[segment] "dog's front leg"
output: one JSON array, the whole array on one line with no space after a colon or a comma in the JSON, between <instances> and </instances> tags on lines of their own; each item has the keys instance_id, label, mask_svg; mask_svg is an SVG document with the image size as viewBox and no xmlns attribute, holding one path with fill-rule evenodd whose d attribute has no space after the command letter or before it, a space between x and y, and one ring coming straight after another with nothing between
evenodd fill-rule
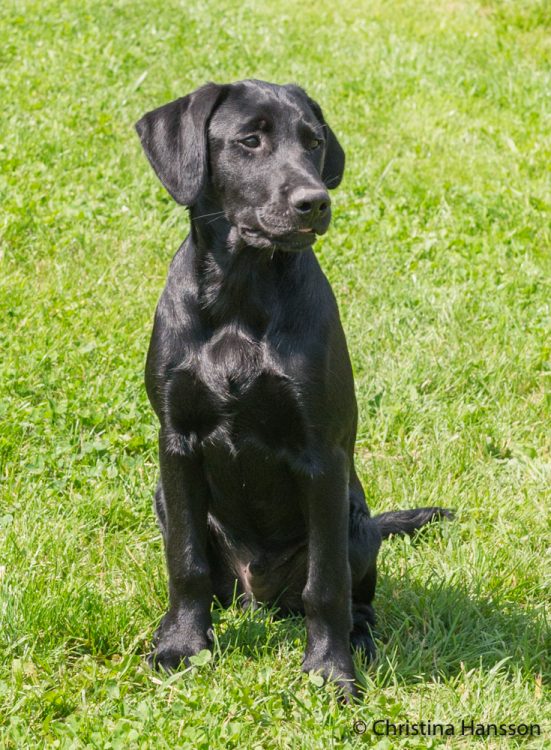
<instances>
[{"instance_id":1,"label":"dog's front leg","mask_svg":"<svg viewBox=\"0 0 551 750\"><path fill-rule=\"evenodd\" d=\"M306 616L307 634L307 645L303 665L304 671L319 671L325 678L335 681L347 695L356 694L354 669L350 651L350 632L352 627L351 604L351 580L348 556L348 517L349 513L347 460L343 451L333 450L324 459L324 468L322 473L304 482L305 509L308 528L308 560L307 581L302 596Z\"/></svg>"},{"instance_id":2,"label":"dog's front leg","mask_svg":"<svg viewBox=\"0 0 551 750\"><path fill-rule=\"evenodd\" d=\"M155 634L155 648L149 660L152 664L169 670L177 668L180 663L210 645L212 588L206 550L208 500L209 492L199 457L176 454L170 442L161 432L159 443L161 478L166 524L164 535L166 557L169 579L169 608Z\"/></svg>"}]
</instances>

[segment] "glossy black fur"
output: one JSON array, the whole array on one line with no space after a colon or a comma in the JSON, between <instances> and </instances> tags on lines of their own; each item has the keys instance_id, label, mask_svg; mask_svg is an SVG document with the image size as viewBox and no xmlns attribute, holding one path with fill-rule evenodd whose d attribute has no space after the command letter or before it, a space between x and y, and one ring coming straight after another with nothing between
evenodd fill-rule
<instances>
[{"instance_id":1,"label":"glossy black fur","mask_svg":"<svg viewBox=\"0 0 551 750\"><path fill-rule=\"evenodd\" d=\"M191 232L175 256L156 313L146 369L147 393L160 421L159 450L161 475L156 494L156 508L164 539L169 579L170 606L158 629L152 662L169 669L211 644L211 603L214 595L226 605L237 591L245 602L276 602L283 612L305 612L308 638L303 667L335 679L348 694L355 691L351 645L374 652L370 631L376 580L376 558L382 538L392 533L409 533L446 511L432 507L371 518L353 463L357 416L352 369L334 295L311 247L317 235L326 231L330 221L329 188L337 187L344 171L344 153L318 106L298 87L245 81L229 85L208 84L189 95L145 115L136 126L146 153L159 178L176 200L190 208Z\"/></svg>"}]
</instances>

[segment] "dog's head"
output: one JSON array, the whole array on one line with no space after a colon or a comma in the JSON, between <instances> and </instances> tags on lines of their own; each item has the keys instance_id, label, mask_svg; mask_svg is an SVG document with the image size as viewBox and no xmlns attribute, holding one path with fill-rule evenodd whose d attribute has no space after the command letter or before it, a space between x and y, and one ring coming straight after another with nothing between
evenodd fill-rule
<instances>
[{"instance_id":1,"label":"dog's head","mask_svg":"<svg viewBox=\"0 0 551 750\"><path fill-rule=\"evenodd\" d=\"M191 94L146 114L136 125L145 153L162 183L177 202L192 208L207 193L247 245L260 248L298 249L312 245L316 235L326 232L331 218L329 189L337 187L342 179L345 159L343 151L332 131L325 121L320 106L296 85L279 86L258 81L248 80L228 85L206 84Z\"/></svg>"}]
</instances>

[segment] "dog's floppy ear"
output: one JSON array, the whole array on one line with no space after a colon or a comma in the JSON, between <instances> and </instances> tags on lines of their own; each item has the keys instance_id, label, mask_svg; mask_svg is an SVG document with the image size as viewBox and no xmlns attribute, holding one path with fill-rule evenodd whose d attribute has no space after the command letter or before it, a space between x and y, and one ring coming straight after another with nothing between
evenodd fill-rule
<instances>
[{"instance_id":1,"label":"dog's floppy ear","mask_svg":"<svg viewBox=\"0 0 551 750\"><path fill-rule=\"evenodd\" d=\"M135 125L144 150L152 166L163 185L177 202L183 205L190 206L196 201L204 185L207 174L207 126L209 118L225 87L212 83L208 83L189 95L167 104L144 115Z\"/></svg>"},{"instance_id":2,"label":"dog's floppy ear","mask_svg":"<svg viewBox=\"0 0 551 750\"><path fill-rule=\"evenodd\" d=\"M321 177L327 188L332 189L337 187L342 180L345 166L345 153L332 130L325 120L320 106L308 96L309 103L317 118L322 124L326 137L327 144L323 168Z\"/></svg>"},{"instance_id":3,"label":"dog's floppy ear","mask_svg":"<svg viewBox=\"0 0 551 750\"><path fill-rule=\"evenodd\" d=\"M338 186L342 180L345 166L345 153L332 130L326 122L319 104L309 97L307 93L301 88L293 84L290 84L285 87L301 94L307 101L319 122L322 124L326 139L326 149L324 163L321 176L323 181L327 188L332 189Z\"/></svg>"}]
</instances>

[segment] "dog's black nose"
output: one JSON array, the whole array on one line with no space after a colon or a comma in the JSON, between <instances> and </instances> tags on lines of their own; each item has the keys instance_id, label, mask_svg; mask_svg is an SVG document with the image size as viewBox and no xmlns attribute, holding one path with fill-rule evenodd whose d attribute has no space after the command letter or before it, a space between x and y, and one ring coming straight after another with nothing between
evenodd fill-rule
<instances>
[{"instance_id":1,"label":"dog's black nose","mask_svg":"<svg viewBox=\"0 0 551 750\"><path fill-rule=\"evenodd\" d=\"M294 211L307 221L313 221L325 215L330 207L331 201L330 197L327 191L321 188L313 188L299 187L292 192L289 198L290 204Z\"/></svg>"}]
</instances>

